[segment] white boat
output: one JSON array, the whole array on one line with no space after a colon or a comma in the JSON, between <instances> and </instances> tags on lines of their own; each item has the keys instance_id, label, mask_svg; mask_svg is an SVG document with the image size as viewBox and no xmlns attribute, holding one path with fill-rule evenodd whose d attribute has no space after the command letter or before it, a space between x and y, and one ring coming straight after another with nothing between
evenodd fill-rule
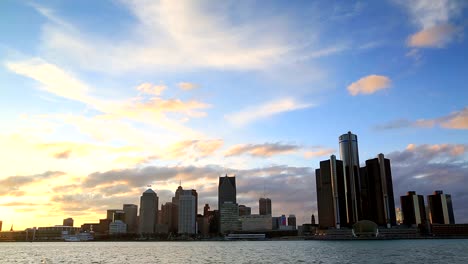
<instances>
[{"instance_id":1,"label":"white boat","mask_svg":"<svg viewBox=\"0 0 468 264\"><path fill-rule=\"evenodd\" d=\"M64 241L69 242L80 242L81 240L76 236L69 236L65 238L64 237Z\"/></svg>"}]
</instances>

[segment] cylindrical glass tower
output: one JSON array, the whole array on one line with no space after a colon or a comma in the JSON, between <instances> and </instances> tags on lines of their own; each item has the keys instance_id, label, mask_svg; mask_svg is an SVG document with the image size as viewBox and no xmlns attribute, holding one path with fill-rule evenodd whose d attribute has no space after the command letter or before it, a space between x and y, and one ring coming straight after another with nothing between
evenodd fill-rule
<instances>
[{"instance_id":1,"label":"cylindrical glass tower","mask_svg":"<svg viewBox=\"0 0 468 264\"><path fill-rule=\"evenodd\" d=\"M360 188L359 165L359 160L358 147L357 136L353 134L350 131L346 134L344 134L339 137L340 157L343 162L346 186L346 194L348 218L348 224L355 224L358 220L358 214L360 206L359 192Z\"/></svg>"}]
</instances>

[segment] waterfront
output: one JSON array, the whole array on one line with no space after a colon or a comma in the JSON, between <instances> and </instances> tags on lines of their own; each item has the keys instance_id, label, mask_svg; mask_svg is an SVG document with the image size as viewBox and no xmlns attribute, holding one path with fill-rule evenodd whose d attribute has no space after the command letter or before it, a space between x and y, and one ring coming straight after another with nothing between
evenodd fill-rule
<instances>
[{"instance_id":1,"label":"waterfront","mask_svg":"<svg viewBox=\"0 0 468 264\"><path fill-rule=\"evenodd\" d=\"M0 243L0 251L2 252L1 263L442 263L467 263L468 257L468 239L437 240L398 240L376 241L269 241L253 242L249 241L227 242L99 242L63 243L57 242L29 243L25 242L7 243Z\"/></svg>"}]
</instances>

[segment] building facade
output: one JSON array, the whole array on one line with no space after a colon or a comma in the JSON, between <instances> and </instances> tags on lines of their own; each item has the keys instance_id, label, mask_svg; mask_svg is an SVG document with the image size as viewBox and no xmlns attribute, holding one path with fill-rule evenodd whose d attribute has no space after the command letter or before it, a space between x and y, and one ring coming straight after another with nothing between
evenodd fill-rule
<instances>
[{"instance_id":1,"label":"building facade","mask_svg":"<svg viewBox=\"0 0 468 264\"><path fill-rule=\"evenodd\" d=\"M233 231L239 231L241 228L241 224L239 218L239 209L237 204L229 201L225 201L221 206L220 213L220 233L224 234Z\"/></svg>"},{"instance_id":2,"label":"building facade","mask_svg":"<svg viewBox=\"0 0 468 264\"><path fill-rule=\"evenodd\" d=\"M179 216L178 227L178 234L196 234L196 196L192 195L194 190L183 190L179 196L179 201L178 212Z\"/></svg>"},{"instance_id":3,"label":"building facade","mask_svg":"<svg viewBox=\"0 0 468 264\"><path fill-rule=\"evenodd\" d=\"M67 218L63 220L63 226L68 226L72 227L74 226L74 222L73 218Z\"/></svg>"},{"instance_id":4,"label":"building facade","mask_svg":"<svg viewBox=\"0 0 468 264\"><path fill-rule=\"evenodd\" d=\"M320 169L316 169L316 179L317 201L319 226L321 229L334 228L338 229L342 226L346 226L348 222L347 206L345 186L345 180L342 161L336 159L336 158L333 154L329 160L321 161L320 164Z\"/></svg>"},{"instance_id":5,"label":"building facade","mask_svg":"<svg viewBox=\"0 0 468 264\"><path fill-rule=\"evenodd\" d=\"M361 185L362 189L360 190L361 214L361 219L373 221L380 226L385 226L388 228L396 225L396 218L392 178L390 160L385 158L383 154L379 154L377 158L367 160L365 167L361 169Z\"/></svg>"},{"instance_id":6,"label":"building facade","mask_svg":"<svg viewBox=\"0 0 468 264\"><path fill-rule=\"evenodd\" d=\"M418 195L413 191L409 191L406 196L401 196L400 198L402 217L403 217L402 224L409 226L417 226L421 224L426 224L426 213L425 209L424 198L422 195Z\"/></svg>"},{"instance_id":7,"label":"building facade","mask_svg":"<svg viewBox=\"0 0 468 264\"><path fill-rule=\"evenodd\" d=\"M244 231L271 231L272 229L272 217L269 215L245 215L240 217L241 226L241 230Z\"/></svg>"},{"instance_id":8,"label":"building facade","mask_svg":"<svg viewBox=\"0 0 468 264\"><path fill-rule=\"evenodd\" d=\"M455 224L451 194L445 194L440 190L436 190L432 195L428 195L427 197L429 209L429 218L431 224Z\"/></svg>"},{"instance_id":9,"label":"building facade","mask_svg":"<svg viewBox=\"0 0 468 264\"><path fill-rule=\"evenodd\" d=\"M269 215L271 216L272 214L271 199L269 198L260 198L259 201L259 214L262 215Z\"/></svg>"},{"instance_id":10,"label":"building facade","mask_svg":"<svg viewBox=\"0 0 468 264\"><path fill-rule=\"evenodd\" d=\"M225 202L229 202L235 204L237 203L236 196L236 185L235 176L231 177L227 176L221 177L219 177L218 194L218 209L220 209L222 204Z\"/></svg>"},{"instance_id":11,"label":"building facade","mask_svg":"<svg viewBox=\"0 0 468 264\"><path fill-rule=\"evenodd\" d=\"M339 137L340 159L343 161L344 170L344 174L346 181L346 186L345 190L346 194L348 226L355 223L360 220L359 217L361 208L360 195L360 167L359 158L358 143L357 136L349 131L347 134L344 134Z\"/></svg>"}]
</instances>

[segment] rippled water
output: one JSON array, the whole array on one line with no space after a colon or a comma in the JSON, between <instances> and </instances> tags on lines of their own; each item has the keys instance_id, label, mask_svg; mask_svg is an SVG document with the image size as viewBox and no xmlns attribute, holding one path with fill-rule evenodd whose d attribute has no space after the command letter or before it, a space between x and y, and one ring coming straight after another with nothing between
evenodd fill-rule
<instances>
[{"instance_id":1,"label":"rippled water","mask_svg":"<svg viewBox=\"0 0 468 264\"><path fill-rule=\"evenodd\" d=\"M250 242L241 241L235 242L80 242L76 243L56 242L51 243L45 242L29 243L25 242L9 243L0 243L0 263L7 263L276 263L420 263L468 263L468 240L394 240L390 241L272 241Z\"/></svg>"}]
</instances>

